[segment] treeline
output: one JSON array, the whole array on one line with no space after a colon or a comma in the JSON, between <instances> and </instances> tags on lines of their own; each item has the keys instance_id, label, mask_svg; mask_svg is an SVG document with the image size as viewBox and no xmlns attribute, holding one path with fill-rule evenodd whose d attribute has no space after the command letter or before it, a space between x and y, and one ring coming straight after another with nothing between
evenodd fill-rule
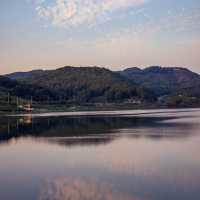
<instances>
[{"instance_id":1,"label":"treeline","mask_svg":"<svg viewBox=\"0 0 200 200\"><path fill-rule=\"evenodd\" d=\"M4 82L0 82L12 95L19 96L29 100L32 97L35 101L57 101L69 103L101 102L119 102L131 100L152 101L154 100L154 95L144 88L127 79L116 73L106 69L102 68L95 67L81 68L69 67L65 67L60 69L49 71L42 71L39 73L33 73L31 77L30 74L28 77L24 76L18 80L10 80L5 78Z\"/></svg>"},{"instance_id":2,"label":"treeline","mask_svg":"<svg viewBox=\"0 0 200 200\"><path fill-rule=\"evenodd\" d=\"M12 98L19 97L28 101L31 99L35 102L47 104L55 103L56 104L74 104L78 105L88 103L130 103L141 104L145 103L170 106L190 106L199 105L200 96L200 92L199 88L200 84L200 76L197 74L187 69L183 68L171 67L172 68L165 67L153 66L145 69L131 68L118 72L114 72L104 68L94 67L65 67L54 70L39 70L20 73L20 72L11 74L6 76L0 76L0 96L4 99L5 103L8 93Z\"/></svg>"}]
</instances>

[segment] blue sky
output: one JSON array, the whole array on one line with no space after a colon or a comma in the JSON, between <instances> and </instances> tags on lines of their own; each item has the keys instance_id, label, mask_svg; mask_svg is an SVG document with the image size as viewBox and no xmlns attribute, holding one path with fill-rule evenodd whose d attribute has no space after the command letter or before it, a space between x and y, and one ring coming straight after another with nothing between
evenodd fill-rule
<instances>
[{"instance_id":1,"label":"blue sky","mask_svg":"<svg viewBox=\"0 0 200 200\"><path fill-rule=\"evenodd\" d=\"M200 48L200 0L19 0L0 0L0 24L1 28L0 37L0 74L16 71L25 71L38 68L51 69L67 65L80 66L93 66L93 65L105 67L115 70L134 66L143 67L151 65L176 66L188 67L195 71L200 72L200 60L199 56Z\"/></svg>"}]
</instances>

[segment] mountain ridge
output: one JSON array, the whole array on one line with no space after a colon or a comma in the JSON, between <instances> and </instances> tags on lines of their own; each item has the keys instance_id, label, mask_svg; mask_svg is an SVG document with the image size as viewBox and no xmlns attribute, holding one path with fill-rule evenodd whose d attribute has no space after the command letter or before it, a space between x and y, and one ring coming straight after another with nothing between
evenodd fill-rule
<instances>
[{"instance_id":1,"label":"mountain ridge","mask_svg":"<svg viewBox=\"0 0 200 200\"><path fill-rule=\"evenodd\" d=\"M167 95L172 93L181 89L195 86L194 82L199 82L200 84L200 75L186 68L176 67L168 67L153 66L142 69L135 67L126 69L117 73L119 73L123 76L133 81L138 84L151 90L154 91L157 96Z\"/></svg>"},{"instance_id":2,"label":"mountain ridge","mask_svg":"<svg viewBox=\"0 0 200 200\"><path fill-rule=\"evenodd\" d=\"M198 88L200 87L200 75L186 68L176 67L171 67L151 66L143 69L136 67L128 68L121 71L112 71L108 69L94 66L92 67L78 67L66 66L53 70L35 70L27 72L17 72L6 75L6 77L20 84L20 88L24 84L27 90L27 85L33 87L40 88L41 92L43 89L47 95L43 95L43 99L59 99L63 102L73 103L77 104L87 102L93 103L98 102L121 102L147 101L151 102L163 96L173 98L178 96L179 100L181 96L191 99L200 98L200 92ZM48 95L49 92L51 96ZM34 92L38 92L34 90ZM42 93L40 93L41 97Z\"/></svg>"},{"instance_id":3,"label":"mountain ridge","mask_svg":"<svg viewBox=\"0 0 200 200\"><path fill-rule=\"evenodd\" d=\"M154 99L153 95L146 90L142 87L129 80L117 73L105 68L95 67L75 67L68 66L60 68L53 70L39 70L27 72L19 73L19 72L6 75L6 77L13 79L18 82L22 84L28 84L43 88L55 94L56 98L66 102L82 103L83 102L110 102L123 101L133 99L139 99L143 101L150 100Z\"/></svg>"}]
</instances>

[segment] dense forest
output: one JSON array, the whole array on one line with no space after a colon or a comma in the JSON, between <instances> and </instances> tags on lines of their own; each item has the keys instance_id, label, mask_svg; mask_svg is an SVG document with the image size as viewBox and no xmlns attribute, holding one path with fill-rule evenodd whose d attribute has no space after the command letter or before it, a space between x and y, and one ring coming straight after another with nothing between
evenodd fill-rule
<instances>
[{"instance_id":1,"label":"dense forest","mask_svg":"<svg viewBox=\"0 0 200 200\"><path fill-rule=\"evenodd\" d=\"M143 69L137 68L129 68L119 72L121 75L131 80L140 85L153 91L158 96L166 95L179 92L184 92L186 93L189 88L197 87L196 86L197 84L200 85L200 77L198 74L191 71L185 68L171 67L166 67L152 66L154 67L149 67L142 70ZM200 90L199 93L200 95Z\"/></svg>"},{"instance_id":2,"label":"dense forest","mask_svg":"<svg viewBox=\"0 0 200 200\"><path fill-rule=\"evenodd\" d=\"M15 79L14 74L8 75L6 81L11 83L8 87L5 83L0 84L8 91L13 95L14 95L26 98L30 98L30 95L36 101L40 101L59 100L63 102L72 103L95 102L116 102L141 100L142 101L154 101L155 99L153 93L129 80L123 77L119 74L104 68L92 67L79 68L73 67L66 67L55 70L47 71L35 71L25 74L23 73L21 77L18 73Z\"/></svg>"},{"instance_id":3,"label":"dense forest","mask_svg":"<svg viewBox=\"0 0 200 200\"><path fill-rule=\"evenodd\" d=\"M105 68L93 67L72 67L68 66L54 70L38 70L27 72L18 72L10 74L4 76L0 76L0 102L8 100L8 93L12 99L18 97L29 100L32 99L37 102L58 102L63 104L67 103L76 105L86 103L135 103L140 104L144 103L155 104L160 104L172 106L192 106L200 104L200 93L199 89L200 83L200 76L197 74L185 68L171 67L163 67L155 66L142 69L135 67L116 72L111 71Z\"/></svg>"}]
</instances>

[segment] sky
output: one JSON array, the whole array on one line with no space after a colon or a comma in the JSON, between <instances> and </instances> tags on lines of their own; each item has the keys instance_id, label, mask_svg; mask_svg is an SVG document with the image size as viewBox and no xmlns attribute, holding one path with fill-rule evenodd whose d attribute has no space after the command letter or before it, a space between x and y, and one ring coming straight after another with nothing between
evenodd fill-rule
<instances>
[{"instance_id":1,"label":"sky","mask_svg":"<svg viewBox=\"0 0 200 200\"><path fill-rule=\"evenodd\" d=\"M0 74L8 73L16 71L25 71L42 68L43 69L53 69L65 66L96 66L105 67L114 70L123 69L129 67L139 67L143 68L151 65L186 67L196 72L200 72L200 0L0 0Z\"/></svg>"}]
</instances>

